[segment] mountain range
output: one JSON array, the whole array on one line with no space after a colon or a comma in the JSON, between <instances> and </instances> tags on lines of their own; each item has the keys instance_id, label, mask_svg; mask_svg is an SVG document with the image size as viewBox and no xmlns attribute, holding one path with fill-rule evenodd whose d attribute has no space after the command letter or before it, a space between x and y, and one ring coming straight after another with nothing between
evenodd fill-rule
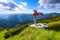
<instances>
[{"instance_id":1,"label":"mountain range","mask_svg":"<svg viewBox=\"0 0 60 40\"><path fill-rule=\"evenodd\" d=\"M17 24L26 24L32 22L33 22L33 14L1 14L0 17L0 27L7 28L13 27ZM37 16L37 20L47 18L54 16L60 16L60 13L52 13L48 14L44 14L43 16L39 15Z\"/></svg>"}]
</instances>

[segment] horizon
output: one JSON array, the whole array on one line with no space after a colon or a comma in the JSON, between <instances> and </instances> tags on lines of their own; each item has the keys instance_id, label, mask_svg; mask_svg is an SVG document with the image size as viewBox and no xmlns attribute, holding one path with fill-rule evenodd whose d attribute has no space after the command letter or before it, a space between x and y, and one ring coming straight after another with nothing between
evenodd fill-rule
<instances>
[{"instance_id":1,"label":"horizon","mask_svg":"<svg viewBox=\"0 0 60 40\"><path fill-rule=\"evenodd\" d=\"M9 13L5 14L1 13L3 14L0 14L1 15L13 15L18 14L16 15L21 14L34 14L32 13L15 13L7 14ZM53 12L49 13L42 13L44 14L48 14L55 13L57 12ZM58 14L60 14L59 12Z\"/></svg>"},{"instance_id":2,"label":"horizon","mask_svg":"<svg viewBox=\"0 0 60 40\"><path fill-rule=\"evenodd\" d=\"M28 14L33 14L33 10L35 9L39 12L46 13L52 13L53 12L60 13L60 0L46 0L48 1L42 0L28 0L30 1L26 0L0 0L0 14L23 14L21 13Z\"/></svg>"}]
</instances>

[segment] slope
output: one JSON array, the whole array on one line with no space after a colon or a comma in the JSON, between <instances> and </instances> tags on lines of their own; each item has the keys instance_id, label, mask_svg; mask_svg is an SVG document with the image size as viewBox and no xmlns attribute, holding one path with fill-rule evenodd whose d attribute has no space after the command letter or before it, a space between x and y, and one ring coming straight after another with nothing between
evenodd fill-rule
<instances>
[{"instance_id":1,"label":"slope","mask_svg":"<svg viewBox=\"0 0 60 40\"><path fill-rule=\"evenodd\" d=\"M47 24L47 25L51 25L51 26L49 26L49 29L47 28L45 29L43 28L43 29L40 29L40 28L34 28L33 26L32 28L27 27L26 29L24 29L21 33L18 34L18 35L15 35L14 37L10 37L10 38L8 38L7 40L60 40L60 30L59 31L57 29L54 29L55 27L52 27L54 25L56 26L56 28L58 28L58 29L60 28L60 21L57 21L57 22L52 22ZM59 23L59 28L58 28L58 25L55 25ZM50 27L52 27L52 29L50 29ZM51 25L51 23L53 24ZM56 23L56 24L55 23ZM53 30L52 30L53 29Z\"/></svg>"}]
</instances>

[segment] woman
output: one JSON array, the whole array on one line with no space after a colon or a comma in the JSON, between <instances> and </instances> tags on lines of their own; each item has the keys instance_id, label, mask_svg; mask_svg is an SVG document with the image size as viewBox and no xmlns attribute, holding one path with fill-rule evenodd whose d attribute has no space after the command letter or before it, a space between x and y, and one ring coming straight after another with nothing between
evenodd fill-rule
<instances>
[{"instance_id":1,"label":"woman","mask_svg":"<svg viewBox=\"0 0 60 40\"><path fill-rule=\"evenodd\" d=\"M38 10L33 10L34 14L33 13L34 19L34 24L36 25L37 24L36 20L36 16L41 15L43 15L43 13L39 12L36 11Z\"/></svg>"}]
</instances>

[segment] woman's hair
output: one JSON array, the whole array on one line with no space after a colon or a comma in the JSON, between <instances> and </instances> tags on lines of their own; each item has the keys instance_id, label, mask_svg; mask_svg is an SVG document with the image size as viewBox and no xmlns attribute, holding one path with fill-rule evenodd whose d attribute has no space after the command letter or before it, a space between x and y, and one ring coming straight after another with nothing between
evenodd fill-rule
<instances>
[{"instance_id":1,"label":"woman's hair","mask_svg":"<svg viewBox=\"0 0 60 40\"><path fill-rule=\"evenodd\" d=\"M32 10L36 12L38 11L36 10Z\"/></svg>"}]
</instances>

